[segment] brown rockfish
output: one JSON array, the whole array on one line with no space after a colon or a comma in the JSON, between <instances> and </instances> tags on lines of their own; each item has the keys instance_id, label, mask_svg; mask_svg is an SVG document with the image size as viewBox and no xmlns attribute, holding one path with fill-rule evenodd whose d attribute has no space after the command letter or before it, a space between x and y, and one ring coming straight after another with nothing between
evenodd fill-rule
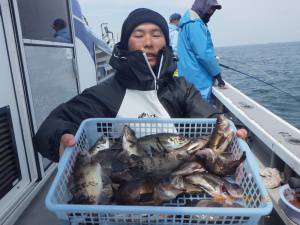
<instances>
[{"instance_id":1,"label":"brown rockfish","mask_svg":"<svg viewBox=\"0 0 300 225\"><path fill-rule=\"evenodd\" d=\"M69 189L73 196L71 203L76 204L99 204L103 193L103 189L102 172L100 164L96 161L92 160L90 154L87 152L79 152L74 167L73 173L73 177L71 177L69 184Z\"/></svg>"},{"instance_id":2,"label":"brown rockfish","mask_svg":"<svg viewBox=\"0 0 300 225\"><path fill-rule=\"evenodd\" d=\"M217 116L217 118L216 125L211 136L209 143L209 148L210 148L215 151L216 151L223 137L225 132L230 128L230 124L228 120L223 113Z\"/></svg>"},{"instance_id":3,"label":"brown rockfish","mask_svg":"<svg viewBox=\"0 0 300 225\"><path fill-rule=\"evenodd\" d=\"M220 155L216 153L216 152L209 148L207 148L200 151L199 151L195 154L198 159L202 162L204 167L210 172L215 174L221 176L233 175L235 173L236 169L246 158L246 152L243 152L241 157L238 159L232 159L232 154L228 153Z\"/></svg>"}]
</instances>

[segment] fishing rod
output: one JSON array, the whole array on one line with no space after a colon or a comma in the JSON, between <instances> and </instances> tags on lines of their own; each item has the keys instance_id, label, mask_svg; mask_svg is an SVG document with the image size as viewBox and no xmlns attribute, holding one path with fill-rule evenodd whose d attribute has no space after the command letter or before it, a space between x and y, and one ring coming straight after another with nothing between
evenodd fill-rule
<instances>
[{"instance_id":1,"label":"fishing rod","mask_svg":"<svg viewBox=\"0 0 300 225\"><path fill-rule=\"evenodd\" d=\"M298 97L291 94L273 85L258 78L249 74L243 72L239 70L233 68L221 63L219 63L220 66L226 69L231 70L238 73L242 74L256 80L261 82L276 89L281 92L282 92L298 101L300 101Z\"/></svg>"}]
</instances>

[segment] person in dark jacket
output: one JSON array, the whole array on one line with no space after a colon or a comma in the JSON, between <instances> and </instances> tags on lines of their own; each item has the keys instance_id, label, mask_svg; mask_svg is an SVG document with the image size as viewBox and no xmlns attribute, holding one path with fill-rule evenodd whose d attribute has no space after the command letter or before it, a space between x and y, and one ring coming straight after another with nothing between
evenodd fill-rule
<instances>
[{"instance_id":1,"label":"person in dark jacket","mask_svg":"<svg viewBox=\"0 0 300 225\"><path fill-rule=\"evenodd\" d=\"M130 13L124 22L122 28L121 39L119 43L115 45L110 61L110 65L116 70L116 74L107 80L97 85L87 89L82 93L53 110L40 127L34 139L36 148L43 156L48 158L53 161L58 161L65 148L75 145L75 140L74 136L81 122L87 118L111 117L132 118L150 117L165 118L198 118L211 117L217 114L216 110L206 102L202 100L201 96L197 89L183 78L177 78L172 76L176 68L176 59L170 46L169 39L168 25L166 20L158 13L149 9L143 8L139 8Z\"/></svg>"}]
</instances>

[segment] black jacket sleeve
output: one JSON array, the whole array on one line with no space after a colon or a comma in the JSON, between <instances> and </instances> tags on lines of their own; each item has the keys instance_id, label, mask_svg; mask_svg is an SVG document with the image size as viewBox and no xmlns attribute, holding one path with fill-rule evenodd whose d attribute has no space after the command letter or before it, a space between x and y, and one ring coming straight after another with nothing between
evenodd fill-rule
<instances>
[{"instance_id":1,"label":"black jacket sleeve","mask_svg":"<svg viewBox=\"0 0 300 225\"><path fill-rule=\"evenodd\" d=\"M174 78L168 81L167 85L160 89L158 93L159 99L172 118L203 118L214 117L218 112L215 107L210 104L202 99L201 95L198 90L194 86L194 85L185 80L182 76L179 78Z\"/></svg>"},{"instance_id":2,"label":"black jacket sleeve","mask_svg":"<svg viewBox=\"0 0 300 225\"><path fill-rule=\"evenodd\" d=\"M107 106L98 96L99 94L96 87L86 90L86 91L54 109L42 124L39 129L34 138L35 149L39 152L45 157L53 161L59 161L59 154L58 152L61 136L66 133L75 134L80 124L83 120L88 118L103 117L110 117L114 115L108 110Z\"/></svg>"},{"instance_id":3,"label":"black jacket sleeve","mask_svg":"<svg viewBox=\"0 0 300 225\"><path fill-rule=\"evenodd\" d=\"M215 107L211 104L210 104L202 98L200 93L195 87L195 86L184 79L182 79L181 82L184 89L185 95L185 111L186 117L191 118L207 118L214 117L219 113Z\"/></svg>"}]
</instances>

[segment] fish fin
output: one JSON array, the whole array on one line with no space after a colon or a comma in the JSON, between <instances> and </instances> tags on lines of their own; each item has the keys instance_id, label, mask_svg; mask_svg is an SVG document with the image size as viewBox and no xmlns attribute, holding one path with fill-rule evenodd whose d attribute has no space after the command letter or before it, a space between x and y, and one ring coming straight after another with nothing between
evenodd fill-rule
<instances>
[{"instance_id":1,"label":"fish fin","mask_svg":"<svg viewBox=\"0 0 300 225\"><path fill-rule=\"evenodd\" d=\"M240 159L239 158L240 163L244 162L246 159L246 152L244 151Z\"/></svg>"},{"instance_id":2,"label":"fish fin","mask_svg":"<svg viewBox=\"0 0 300 225\"><path fill-rule=\"evenodd\" d=\"M167 150L166 147L165 149L159 138L157 136L156 138L158 149L156 149L160 151L159 152L164 154L169 152Z\"/></svg>"},{"instance_id":3,"label":"fish fin","mask_svg":"<svg viewBox=\"0 0 300 225\"><path fill-rule=\"evenodd\" d=\"M223 194L220 194L213 196L213 201L214 201L220 204L225 204L229 206L231 206L233 204L233 200L231 196Z\"/></svg>"},{"instance_id":4,"label":"fish fin","mask_svg":"<svg viewBox=\"0 0 300 225\"><path fill-rule=\"evenodd\" d=\"M213 201L219 203L223 204L225 202L225 198L224 195L220 195L222 194L213 196Z\"/></svg>"},{"instance_id":5,"label":"fish fin","mask_svg":"<svg viewBox=\"0 0 300 225\"><path fill-rule=\"evenodd\" d=\"M222 140L220 142L219 146L216 150L217 154L221 154L224 153L231 143L234 136L234 135L233 131L229 130L228 132L224 133Z\"/></svg>"},{"instance_id":6,"label":"fish fin","mask_svg":"<svg viewBox=\"0 0 300 225\"><path fill-rule=\"evenodd\" d=\"M112 183L111 185L113 189L114 190L118 190L120 188L120 184L116 183Z\"/></svg>"}]
</instances>

